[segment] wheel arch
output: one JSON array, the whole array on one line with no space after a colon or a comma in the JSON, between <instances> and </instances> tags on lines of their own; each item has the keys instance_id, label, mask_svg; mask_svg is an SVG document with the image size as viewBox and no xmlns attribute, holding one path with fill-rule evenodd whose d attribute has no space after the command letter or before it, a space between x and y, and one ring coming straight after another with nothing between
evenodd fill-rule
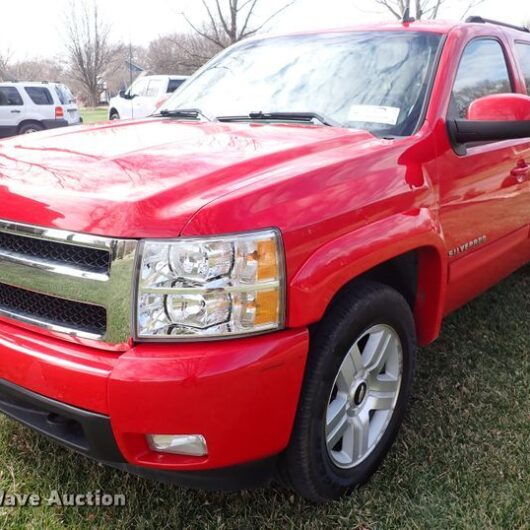
<instances>
[{"instance_id":1,"label":"wheel arch","mask_svg":"<svg viewBox=\"0 0 530 530\"><path fill-rule=\"evenodd\" d=\"M300 269L289 285L289 299L288 322L289 326L309 325L320 321L332 302L353 282L368 279L387 285L399 291L405 298L413 310L419 343L423 345L432 342L438 337L444 312L447 278L447 253L437 225L428 211L421 210L415 215L402 215L394 216L341 237L319 248Z\"/></svg>"},{"instance_id":2,"label":"wheel arch","mask_svg":"<svg viewBox=\"0 0 530 530\"><path fill-rule=\"evenodd\" d=\"M20 134L21 129L25 126L28 125L32 124L36 124L40 127L44 128L43 122L37 119L28 118L23 120L18 124L17 129L17 134Z\"/></svg>"}]
</instances>

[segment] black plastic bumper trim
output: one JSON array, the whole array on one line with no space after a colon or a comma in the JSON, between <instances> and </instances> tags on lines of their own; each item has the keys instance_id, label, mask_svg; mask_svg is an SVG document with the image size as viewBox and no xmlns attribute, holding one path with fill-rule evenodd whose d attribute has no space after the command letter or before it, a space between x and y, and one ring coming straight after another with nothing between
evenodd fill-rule
<instances>
[{"instance_id":1,"label":"black plastic bumper trim","mask_svg":"<svg viewBox=\"0 0 530 530\"><path fill-rule=\"evenodd\" d=\"M120 463L125 461L116 443L111 427L109 417L88 411L45 397L4 380L0 379L0 412L45 435L66 446L97 460Z\"/></svg>"},{"instance_id":2,"label":"black plastic bumper trim","mask_svg":"<svg viewBox=\"0 0 530 530\"><path fill-rule=\"evenodd\" d=\"M69 124L67 120L65 119L45 119L41 121L41 122L44 128L47 130L55 129L63 127L67 127Z\"/></svg>"},{"instance_id":3,"label":"black plastic bumper trim","mask_svg":"<svg viewBox=\"0 0 530 530\"><path fill-rule=\"evenodd\" d=\"M205 470L189 471L170 471L136 466L128 464L118 464L110 463L111 466L141 477L168 484L172 484L192 489L199 489L209 491L235 492L240 490L253 489L267 485L275 475L278 455L260 460L228 467Z\"/></svg>"},{"instance_id":4,"label":"black plastic bumper trim","mask_svg":"<svg viewBox=\"0 0 530 530\"><path fill-rule=\"evenodd\" d=\"M0 138L8 138L17 134L17 127L15 126L0 126Z\"/></svg>"}]
</instances>

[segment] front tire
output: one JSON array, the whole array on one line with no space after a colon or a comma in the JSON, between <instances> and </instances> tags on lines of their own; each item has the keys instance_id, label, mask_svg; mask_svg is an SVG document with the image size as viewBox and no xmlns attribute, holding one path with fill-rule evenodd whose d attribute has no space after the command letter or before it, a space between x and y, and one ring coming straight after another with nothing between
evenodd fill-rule
<instances>
[{"instance_id":1,"label":"front tire","mask_svg":"<svg viewBox=\"0 0 530 530\"><path fill-rule=\"evenodd\" d=\"M407 409L415 366L416 350L415 327L410 306L398 292L386 286L372 282L360 282L349 287L339 296L312 335L306 374L290 445L282 459L280 473L297 492L312 501L321 502L341 497L366 482L378 468L394 442Z\"/></svg>"},{"instance_id":2,"label":"front tire","mask_svg":"<svg viewBox=\"0 0 530 530\"><path fill-rule=\"evenodd\" d=\"M109 120L110 119L111 121L115 120L119 120L120 119L120 115L119 115L118 111L113 109L110 114Z\"/></svg>"}]
</instances>

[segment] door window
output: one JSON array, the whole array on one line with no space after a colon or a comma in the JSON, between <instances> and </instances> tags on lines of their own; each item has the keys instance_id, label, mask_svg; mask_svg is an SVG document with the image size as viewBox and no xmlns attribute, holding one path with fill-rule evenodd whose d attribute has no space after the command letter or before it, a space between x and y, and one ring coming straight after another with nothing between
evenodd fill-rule
<instances>
[{"instance_id":1,"label":"door window","mask_svg":"<svg viewBox=\"0 0 530 530\"><path fill-rule=\"evenodd\" d=\"M474 100L493 94L514 92L504 53L500 43L493 39L477 39L467 45L462 57L453 89L449 113L449 118L467 118L469 107Z\"/></svg>"},{"instance_id":2,"label":"door window","mask_svg":"<svg viewBox=\"0 0 530 530\"><path fill-rule=\"evenodd\" d=\"M517 43L516 48L518 57L525 79L527 90L527 92L530 96L530 43Z\"/></svg>"},{"instance_id":3,"label":"door window","mask_svg":"<svg viewBox=\"0 0 530 530\"><path fill-rule=\"evenodd\" d=\"M159 80L153 80L149 81L149 84L147 90L147 94L146 92L147 97L151 97L156 98L160 92L162 87L162 80L158 79Z\"/></svg>"},{"instance_id":4,"label":"door window","mask_svg":"<svg viewBox=\"0 0 530 530\"><path fill-rule=\"evenodd\" d=\"M146 79L140 79L133 84L130 89L130 96L132 97L136 97L145 96L147 90L148 82Z\"/></svg>"},{"instance_id":5,"label":"door window","mask_svg":"<svg viewBox=\"0 0 530 530\"><path fill-rule=\"evenodd\" d=\"M34 104L39 105L53 105L53 99L48 89L44 87L25 87L26 92L33 102Z\"/></svg>"},{"instance_id":6,"label":"door window","mask_svg":"<svg viewBox=\"0 0 530 530\"><path fill-rule=\"evenodd\" d=\"M23 101L18 91L15 87L0 87L0 106L19 106L23 105Z\"/></svg>"}]
</instances>

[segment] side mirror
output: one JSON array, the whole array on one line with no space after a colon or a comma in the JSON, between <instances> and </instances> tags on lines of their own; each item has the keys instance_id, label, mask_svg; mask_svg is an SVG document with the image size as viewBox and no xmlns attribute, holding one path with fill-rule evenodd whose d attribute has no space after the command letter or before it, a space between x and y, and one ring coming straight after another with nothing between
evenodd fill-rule
<instances>
[{"instance_id":1,"label":"side mirror","mask_svg":"<svg viewBox=\"0 0 530 530\"><path fill-rule=\"evenodd\" d=\"M468 143L479 142L487 142L530 138L530 97L519 94L499 94L484 97L474 101L470 106L468 112L468 119L454 119L448 120L449 134L454 145L462 151L462 146Z\"/></svg>"},{"instance_id":2,"label":"side mirror","mask_svg":"<svg viewBox=\"0 0 530 530\"><path fill-rule=\"evenodd\" d=\"M484 97L474 101L469 107L467 119L477 121L526 121L530 120L530 97L519 94L498 94Z\"/></svg>"},{"instance_id":3,"label":"side mirror","mask_svg":"<svg viewBox=\"0 0 530 530\"><path fill-rule=\"evenodd\" d=\"M119 93L119 96L124 99L129 100L130 100L134 99L135 95L132 95L129 91L123 90L122 89Z\"/></svg>"}]
</instances>

